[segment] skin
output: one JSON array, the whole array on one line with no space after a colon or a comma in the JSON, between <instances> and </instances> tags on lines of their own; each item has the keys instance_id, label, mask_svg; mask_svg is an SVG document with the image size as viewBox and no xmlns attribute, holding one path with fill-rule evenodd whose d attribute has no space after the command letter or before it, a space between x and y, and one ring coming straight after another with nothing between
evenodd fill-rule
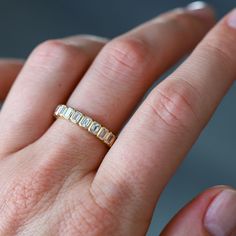
<instances>
[{"instance_id":1,"label":"skin","mask_svg":"<svg viewBox=\"0 0 236 236\"><path fill-rule=\"evenodd\" d=\"M148 229L154 208L162 191L212 115L220 101L233 83L236 75L236 47L236 32L226 24L227 16L213 28L207 36L202 40L204 36L214 24L213 12L209 9L209 17L205 19L191 14L182 8L160 16L111 41L96 37L86 36L78 36L44 42L35 49L26 61L0 60L0 92L2 101L8 93L0 114L0 208L0 235L105 235L145 235ZM192 201L175 216L163 231L163 236L210 236L203 224L204 215L209 205L215 197L228 187L219 186L205 191ZM98 140L85 131L64 120L54 120L52 115L56 105L65 103L84 112L116 133L120 132L118 139L110 150ZM155 80L179 59L198 45L195 50L181 66L152 91L140 106L122 130L123 125L129 118L142 97Z\"/></svg>"}]
</instances>

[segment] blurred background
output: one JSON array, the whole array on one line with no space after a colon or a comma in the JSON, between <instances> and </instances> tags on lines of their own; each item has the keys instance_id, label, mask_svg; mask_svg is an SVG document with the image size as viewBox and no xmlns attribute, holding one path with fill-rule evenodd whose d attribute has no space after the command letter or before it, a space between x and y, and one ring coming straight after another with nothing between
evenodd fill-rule
<instances>
[{"instance_id":1,"label":"blurred background","mask_svg":"<svg viewBox=\"0 0 236 236\"><path fill-rule=\"evenodd\" d=\"M187 5L190 1L178 0L173 1L149 0L121 0L117 1L105 0L96 1L92 0L80 1L82 0L52 0L48 1L44 0L38 1L20 0L0 0L0 27L1 31L0 42L0 57L13 57L26 58L32 49L40 42L50 38L60 38L68 35L81 34L93 34L111 38L118 35L147 20L167 10L178 7ZM235 172L236 160L236 149L235 151L236 140L235 136L236 128L235 124L236 118L236 87L234 86L225 98L212 120L208 125L182 165L166 189L162 196L154 215L152 223L149 230L148 236L159 235L160 231L173 215L187 202L200 192L213 185L224 184L236 186L236 176ZM236 6L235 0L213 0L208 2L216 8L218 18L222 17L225 13Z\"/></svg>"}]
</instances>

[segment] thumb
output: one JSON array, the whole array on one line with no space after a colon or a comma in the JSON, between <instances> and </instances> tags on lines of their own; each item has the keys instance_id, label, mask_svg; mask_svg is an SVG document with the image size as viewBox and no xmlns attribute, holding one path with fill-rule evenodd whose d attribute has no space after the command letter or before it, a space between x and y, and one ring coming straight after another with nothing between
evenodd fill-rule
<instances>
[{"instance_id":1,"label":"thumb","mask_svg":"<svg viewBox=\"0 0 236 236\"><path fill-rule=\"evenodd\" d=\"M186 206L174 217L161 234L161 236L211 236L236 236L236 191L233 189L226 186L217 186L207 190L201 194L193 200Z\"/></svg>"},{"instance_id":2,"label":"thumb","mask_svg":"<svg viewBox=\"0 0 236 236\"><path fill-rule=\"evenodd\" d=\"M6 96L11 86L18 74L22 67L23 63L23 61L14 59L0 59L0 101L4 99L5 99Z\"/></svg>"}]
</instances>

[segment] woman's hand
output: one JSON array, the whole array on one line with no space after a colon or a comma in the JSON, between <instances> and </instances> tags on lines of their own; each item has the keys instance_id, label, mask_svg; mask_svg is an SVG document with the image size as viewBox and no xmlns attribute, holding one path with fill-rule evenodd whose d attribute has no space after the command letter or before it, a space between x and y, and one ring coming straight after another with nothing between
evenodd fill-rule
<instances>
[{"instance_id":1,"label":"woman's hand","mask_svg":"<svg viewBox=\"0 0 236 236\"><path fill-rule=\"evenodd\" d=\"M163 15L109 42L97 37L79 36L58 40L47 41L36 48L25 63L9 93L0 114L0 169L0 235L110 235L122 235L133 236L144 235L148 229L155 205L162 191L210 118L222 98L232 84L236 76L236 10L227 16L211 31L182 65L150 93L120 133L121 129L142 97L155 80L181 57L192 50L214 23L213 11L207 6L197 10L192 6L187 9L178 9ZM206 236L210 233L217 236L236 235L236 191L224 186L219 186L206 191L181 210L165 229L162 235L175 236ZM65 103L87 114L116 133L120 132L118 139L109 151L102 142L85 130L63 119L53 120L53 113L56 105ZM0 65L1 75L0 94L3 99L23 62L3 62Z\"/></svg>"}]
</instances>

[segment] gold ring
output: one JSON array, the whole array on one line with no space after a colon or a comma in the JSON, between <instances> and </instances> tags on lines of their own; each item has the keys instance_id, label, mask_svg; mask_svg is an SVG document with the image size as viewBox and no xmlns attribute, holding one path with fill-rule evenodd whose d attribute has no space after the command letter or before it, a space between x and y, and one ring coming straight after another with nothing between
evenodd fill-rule
<instances>
[{"instance_id":1,"label":"gold ring","mask_svg":"<svg viewBox=\"0 0 236 236\"><path fill-rule=\"evenodd\" d=\"M90 133L94 135L103 142L110 147L113 145L116 139L116 136L106 128L104 127L99 123L95 121L91 118L90 117L85 115L81 112L71 107L64 105L58 105L54 113L55 118L62 118L71 122L72 123L77 125L85 129Z\"/></svg>"}]
</instances>

